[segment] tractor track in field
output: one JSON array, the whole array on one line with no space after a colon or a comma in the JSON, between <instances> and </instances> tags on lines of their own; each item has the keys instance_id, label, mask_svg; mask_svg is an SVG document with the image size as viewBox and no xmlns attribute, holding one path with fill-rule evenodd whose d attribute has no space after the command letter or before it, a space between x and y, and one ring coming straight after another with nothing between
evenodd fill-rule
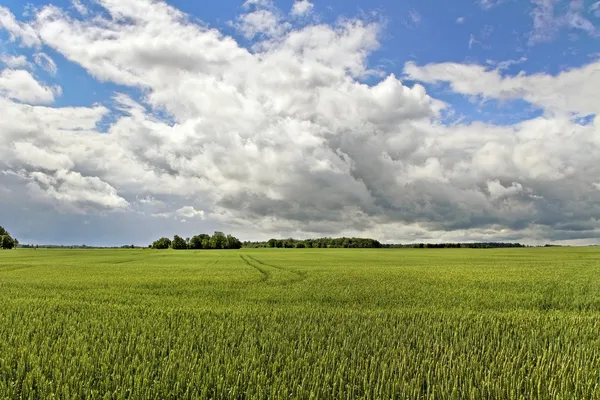
<instances>
[{"instance_id":1,"label":"tractor track in field","mask_svg":"<svg viewBox=\"0 0 600 400\"><path fill-rule=\"evenodd\" d=\"M16 266L11 266L3 267L5 266L0 267L0 272L11 272L25 269L34 268L37 266L35 265L18 265Z\"/></svg>"},{"instance_id":2,"label":"tractor track in field","mask_svg":"<svg viewBox=\"0 0 600 400\"><path fill-rule=\"evenodd\" d=\"M266 263L251 256L240 255L240 258L248 265L260 272L262 276L261 281L265 282L268 281L278 281L272 284L287 284L297 282L305 279L307 277L303 274L301 274L276 265Z\"/></svg>"},{"instance_id":3,"label":"tractor track in field","mask_svg":"<svg viewBox=\"0 0 600 400\"><path fill-rule=\"evenodd\" d=\"M240 255L240 258L249 266L257 270L262 275L261 280L262 281L268 281L271 275L267 270L256 265L250 261L249 260L249 259L242 255Z\"/></svg>"},{"instance_id":4,"label":"tractor track in field","mask_svg":"<svg viewBox=\"0 0 600 400\"><path fill-rule=\"evenodd\" d=\"M293 271L283 267L267 263L264 262L251 256L246 256L249 258L253 261L264 266L269 267L270 267L296 275L299 278L296 280L303 280L306 278L306 274Z\"/></svg>"},{"instance_id":5,"label":"tractor track in field","mask_svg":"<svg viewBox=\"0 0 600 400\"><path fill-rule=\"evenodd\" d=\"M219 256L216 260L209 265L211 267L213 267L217 265L220 260L221 260L223 256Z\"/></svg>"}]
</instances>

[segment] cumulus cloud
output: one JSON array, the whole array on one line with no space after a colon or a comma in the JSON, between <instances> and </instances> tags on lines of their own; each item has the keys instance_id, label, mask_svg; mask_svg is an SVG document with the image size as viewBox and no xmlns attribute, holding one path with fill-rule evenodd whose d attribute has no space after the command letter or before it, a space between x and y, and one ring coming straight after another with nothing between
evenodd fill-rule
<instances>
[{"instance_id":1,"label":"cumulus cloud","mask_svg":"<svg viewBox=\"0 0 600 400\"><path fill-rule=\"evenodd\" d=\"M292 16L299 17L305 16L311 13L314 7L313 3L307 0L299 0L294 2L293 6L290 13Z\"/></svg>"},{"instance_id":2,"label":"cumulus cloud","mask_svg":"<svg viewBox=\"0 0 600 400\"><path fill-rule=\"evenodd\" d=\"M14 69L27 68L32 66L28 61L26 56L22 55L18 55L0 54L0 63L4 64L8 68Z\"/></svg>"},{"instance_id":3,"label":"cumulus cloud","mask_svg":"<svg viewBox=\"0 0 600 400\"><path fill-rule=\"evenodd\" d=\"M55 203L58 209L75 212L85 212L91 210L104 209L111 210L127 208L129 204L126 200L119 196L114 188L97 177L87 176L83 176L77 172L61 169L51 173L39 171L27 173L22 173L21 176L26 180L33 194L43 199L47 199Z\"/></svg>"},{"instance_id":4,"label":"cumulus cloud","mask_svg":"<svg viewBox=\"0 0 600 400\"><path fill-rule=\"evenodd\" d=\"M523 73L513 76L504 76L501 71L508 64L499 63L497 68L491 69L485 66L474 64L442 63L419 66L412 62L406 64L404 70L405 74L412 79L425 82L447 82L455 92L467 95L481 96L488 98L504 100L515 99L523 99L548 111L559 113L565 113L574 112L582 115L593 114L600 114L600 107L596 100L598 96L595 85L600 85L600 63L596 62L577 68L562 72L556 75L542 74L527 75Z\"/></svg>"},{"instance_id":5,"label":"cumulus cloud","mask_svg":"<svg viewBox=\"0 0 600 400\"><path fill-rule=\"evenodd\" d=\"M80 1L82 0L72 0L73 7L75 8L77 12L84 16L86 16L88 13L87 7Z\"/></svg>"},{"instance_id":6,"label":"cumulus cloud","mask_svg":"<svg viewBox=\"0 0 600 400\"><path fill-rule=\"evenodd\" d=\"M0 29L4 29L8 32L12 41L19 40L23 46L30 47L37 47L41 46L41 42L34 28L30 25L16 20L14 16L8 8L0 6Z\"/></svg>"},{"instance_id":7,"label":"cumulus cloud","mask_svg":"<svg viewBox=\"0 0 600 400\"><path fill-rule=\"evenodd\" d=\"M204 219L205 214L203 210L196 210L194 207L190 206L185 206L175 211L176 215L190 219L195 218Z\"/></svg>"},{"instance_id":8,"label":"cumulus cloud","mask_svg":"<svg viewBox=\"0 0 600 400\"><path fill-rule=\"evenodd\" d=\"M598 238L600 193L597 189L600 149L598 114L599 62L556 74L506 75L507 64L479 65L449 63L424 65L406 64L402 78L389 73L369 83L362 79L372 74L368 58L379 46L381 24L354 18L296 27L267 0L249 0L234 23L255 38L251 49L162 2L139 0L100 0L103 11L76 18L66 10L51 5L38 9L30 22L15 24L99 80L127 87L106 104L74 108L39 106L52 101L52 90L36 81L27 71L4 69L1 82L0 157L3 162L0 184L9 189L14 200L26 189L28 202L41 202L62 210L90 214L118 211L125 215L168 217L156 223L171 224L182 218L196 218L263 238L278 234L300 236L351 234L374 236L386 241L569 239ZM457 94L500 100L524 99L545 111L543 115L507 127L478 122L445 125L444 116L451 106L430 96L422 84L405 84L404 77L427 84L444 82ZM285 26L279 32L267 19L248 20L244 17L263 10ZM573 116L591 115L588 123L578 123Z\"/></svg>"},{"instance_id":9,"label":"cumulus cloud","mask_svg":"<svg viewBox=\"0 0 600 400\"><path fill-rule=\"evenodd\" d=\"M59 87L49 87L39 83L28 71L24 70L5 69L0 72L0 96L4 96L11 99L32 104L45 104L52 103L56 94L60 94L61 91Z\"/></svg>"}]
</instances>

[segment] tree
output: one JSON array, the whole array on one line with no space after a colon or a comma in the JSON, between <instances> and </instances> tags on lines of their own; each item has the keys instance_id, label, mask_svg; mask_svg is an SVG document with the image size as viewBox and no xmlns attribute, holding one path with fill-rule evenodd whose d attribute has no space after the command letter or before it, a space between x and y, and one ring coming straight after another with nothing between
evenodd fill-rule
<instances>
[{"instance_id":1,"label":"tree","mask_svg":"<svg viewBox=\"0 0 600 400\"><path fill-rule=\"evenodd\" d=\"M168 249L171 245L171 241L169 238L163 237L154 242L153 241L152 248L157 249Z\"/></svg>"},{"instance_id":2,"label":"tree","mask_svg":"<svg viewBox=\"0 0 600 400\"><path fill-rule=\"evenodd\" d=\"M188 248L186 241L184 239L177 235L175 235L173 240L171 244L172 248L177 250L186 249Z\"/></svg>"},{"instance_id":3,"label":"tree","mask_svg":"<svg viewBox=\"0 0 600 400\"><path fill-rule=\"evenodd\" d=\"M211 250L212 249L224 249L226 245L226 241L227 239L224 233L223 232L215 231L209 242Z\"/></svg>"},{"instance_id":4,"label":"tree","mask_svg":"<svg viewBox=\"0 0 600 400\"><path fill-rule=\"evenodd\" d=\"M13 239L8 235L3 235L1 236L0 237L0 248L5 249L11 249L15 247L15 243Z\"/></svg>"},{"instance_id":5,"label":"tree","mask_svg":"<svg viewBox=\"0 0 600 400\"><path fill-rule=\"evenodd\" d=\"M15 241L10 235L7 230L0 226L0 248L5 249L11 249L15 247L16 247L16 245Z\"/></svg>"},{"instance_id":6,"label":"tree","mask_svg":"<svg viewBox=\"0 0 600 400\"><path fill-rule=\"evenodd\" d=\"M190 240L189 247L191 249L206 249L208 248L210 236L206 234L201 234L193 236Z\"/></svg>"},{"instance_id":7,"label":"tree","mask_svg":"<svg viewBox=\"0 0 600 400\"><path fill-rule=\"evenodd\" d=\"M231 235L227 235L226 240L226 248L229 249L240 249L242 246L242 244L240 240L236 238Z\"/></svg>"}]
</instances>

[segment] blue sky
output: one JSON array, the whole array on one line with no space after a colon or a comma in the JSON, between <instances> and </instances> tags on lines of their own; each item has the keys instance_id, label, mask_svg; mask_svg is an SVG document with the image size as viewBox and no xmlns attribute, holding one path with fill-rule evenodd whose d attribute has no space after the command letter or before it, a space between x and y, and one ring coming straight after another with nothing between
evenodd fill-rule
<instances>
[{"instance_id":1,"label":"blue sky","mask_svg":"<svg viewBox=\"0 0 600 400\"><path fill-rule=\"evenodd\" d=\"M550 40L530 44L529 40L534 30L532 14L536 8L535 3L495 0L484 1L462 0L454 1L451 6L437 0L413 1L314 1L315 19L323 23L333 23L340 18L362 17L383 22L381 47L370 55L370 64L402 77L404 64L410 60L422 64L446 62L489 64L512 60L519 61L502 71L506 74L515 74L521 71L529 74L542 73L556 74L565 69L585 65L595 58L600 58L600 45L597 37L572 27L559 28ZM63 88L63 94L56 99L56 106L77 106L109 101L115 91L129 91L110 82L99 82L89 76L84 69L68 61L50 48L44 50L54 59L60 72L56 79ZM468 120L479 120L510 124L537 114L537 109L521 102L505 102L500 105L492 100L492 104L474 104L461 96L455 96L437 85L430 85L426 87L439 98L452 103L457 113ZM229 23L244 11L242 0L225 0L216 2L171 0L169 4L210 26L234 37L248 47L255 41L246 39ZM25 19L29 9L47 5L44 1L32 1L25 8L20 0L5 0L4 4L19 18ZM8 35L5 31L2 49L9 53L23 52L16 43L7 42ZM556 18L567 11L573 1L557 1L555 7ZM51 3L67 10L74 10L73 2L67 0L56 0ZM294 1L276 1L275 5L283 12L292 8ZM592 0L585 0L581 8L588 11L597 2ZM87 8L105 11L91 2L86 2ZM597 23L599 18L588 12L588 20ZM43 71L37 71L42 78L55 80ZM366 80L372 82L379 78L373 77Z\"/></svg>"},{"instance_id":2,"label":"blue sky","mask_svg":"<svg viewBox=\"0 0 600 400\"><path fill-rule=\"evenodd\" d=\"M555 74L567 68L585 65L595 58L600 58L598 38L587 34L580 29L566 27L558 30L552 39L531 45L529 39L534 29L532 14L536 8L535 4L518 1L492 1L488 3L469 0L453 1L451 7L439 0L411 1L328 1L314 2L314 11L319 22L332 24L341 17L352 18L359 16L384 22L381 47L370 55L370 64L401 77L405 62L415 61L421 64L447 62L488 64L510 60L521 60L502 71L508 75L524 71L529 74L541 72ZM50 48L44 49L54 59L61 73L55 78L63 88L63 95L56 99L56 106L77 106L109 101L114 92L128 90L108 82L100 83L89 76L84 69L68 61ZM168 3L227 35L231 35L245 45L252 46L253 40L247 40L229 23L245 10L241 0L225 0L216 2L172 0ZM527 118L536 112L521 103L503 103L499 113L492 112L498 104L475 106L469 101L433 86L427 88L443 99L452 102L459 113L469 120L481 120L499 123L513 123L517 120ZM29 9L46 5L44 1L34 1L25 6L19 0L5 0L4 4L19 18L25 19ZM4 31L2 49L9 53L24 52L14 43L7 42L8 34ZM572 1L557 1L555 8L556 17L567 10ZM51 3L67 10L75 9L70 0L56 0ZM276 1L275 5L282 11L291 9L294 1ZM582 9L589 10L597 1L585 0ZM39 70L40 76L48 80L53 78ZM89 1L87 7L104 11ZM598 23L598 18L590 14L589 20ZM369 78L370 83L378 78Z\"/></svg>"},{"instance_id":3,"label":"blue sky","mask_svg":"<svg viewBox=\"0 0 600 400\"><path fill-rule=\"evenodd\" d=\"M599 92L600 44L600 2L587 0L498 0L440 1L237 1L61 0L28 3L5 0L0 8L0 100L4 106L0 154L0 193L10 205L0 212L0 224L10 225L27 242L85 241L90 244L144 243L160 234L190 234L221 229L248 239L288 236L349 235L372 236L384 241L506 240L596 243L600 237L600 226L594 210L600 189L596 172ZM54 225L65 226L62 234L53 238ZM110 229L120 221L123 225L116 237ZM143 225L143 233L130 228Z\"/></svg>"}]
</instances>

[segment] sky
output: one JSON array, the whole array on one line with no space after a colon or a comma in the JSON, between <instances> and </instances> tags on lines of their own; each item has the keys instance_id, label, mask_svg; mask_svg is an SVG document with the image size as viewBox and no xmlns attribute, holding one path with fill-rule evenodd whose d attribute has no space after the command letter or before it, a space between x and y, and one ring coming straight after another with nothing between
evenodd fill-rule
<instances>
[{"instance_id":1,"label":"sky","mask_svg":"<svg viewBox=\"0 0 600 400\"><path fill-rule=\"evenodd\" d=\"M506 241L534 244L600 244L600 27L600 1L574 0L407 0L252 0L242 1L60 0L26 3L20 0L4 0L0 5L0 223L24 244L146 245L161 236L188 236L220 230L248 241L290 237L355 236L376 238L384 243Z\"/></svg>"}]
</instances>

